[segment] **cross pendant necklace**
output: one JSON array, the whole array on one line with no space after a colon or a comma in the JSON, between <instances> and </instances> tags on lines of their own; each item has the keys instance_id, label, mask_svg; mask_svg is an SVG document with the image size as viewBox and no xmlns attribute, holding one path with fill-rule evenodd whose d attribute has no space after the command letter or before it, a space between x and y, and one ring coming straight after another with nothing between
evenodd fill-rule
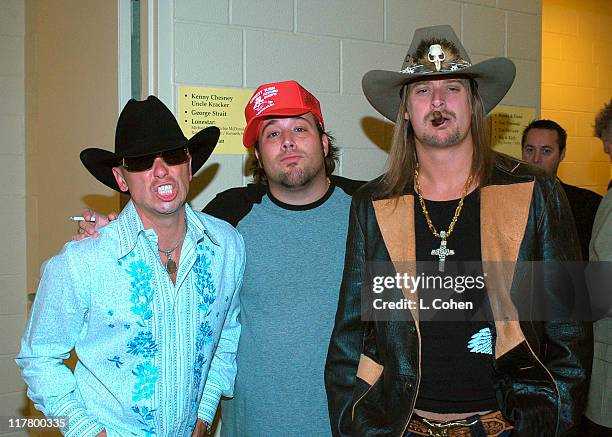
<instances>
[{"instance_id":1,"label":"cross pendant necklace","mask_svg":"<svg viewBox=\"0 0 612 437\"><path fill-rule=\"evenodd\" d=\"M439 264L438 268L440 272L445 272L445 261L446 257L455 254L454 250L447 248L446 233L445 231L440 231L440 239L441 237L440 248L431 250L431 255L438 256L439 260Z\"/></svg>"},{"instance_id":2,"label":"cross pendant necklace","mask_svg":"<svg viewBox=\"0 0 612 437\"><path fill-rule=\"evenodd\" d=\"M447 248L447 239L453 231L462 209L464 201L472 180L472 175L468 176L464 185L461 197L457 206L453 217L449 226L448 231L442 231L438 232L432 222L424 200L421 191L419 180L419 166L417 162L414 172L414 181L416 190L421 208L427 222L428 227L435 237L440 238L440 247L431 251L431 255L437 256L439 262L438 269L441 273L445 271L445 261L447 256L450 256L455 254L454 250Z\"/></svg>"}]
</instances>

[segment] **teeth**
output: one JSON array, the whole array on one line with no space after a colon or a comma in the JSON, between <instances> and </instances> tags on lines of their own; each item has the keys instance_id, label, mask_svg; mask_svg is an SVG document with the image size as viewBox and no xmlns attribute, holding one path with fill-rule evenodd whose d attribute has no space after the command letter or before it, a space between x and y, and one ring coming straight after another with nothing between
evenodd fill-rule
<instances>
[{"instance_id":1,"label":"teeth","mask_svg":"<svg viewBox=\"0 0 612 437\"><path fill-rule=\"evenodd\" d=\"M168 195L172 194L173 190L173 189L172 185L164 185L159 187L158 188L158 193L161 195Z\"/></svg>"}]
</instances>

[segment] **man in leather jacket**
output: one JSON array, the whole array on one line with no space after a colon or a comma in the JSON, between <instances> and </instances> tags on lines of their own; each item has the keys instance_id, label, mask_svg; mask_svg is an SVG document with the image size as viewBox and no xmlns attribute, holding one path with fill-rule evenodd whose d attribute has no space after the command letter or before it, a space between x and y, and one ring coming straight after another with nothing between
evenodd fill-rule
<instances>
[{"instance_id":1,"label":"man in leather jacket","mask_svg":"<svg viewBox=\"0 0 612 437\"><path fill-rule=\"evenodd\" d=\"M372 106L396 124L387 173L356 191L352 201L344 271L337 313L326 364L325 377L332 431L335 436L415 436L419 435L476 436L562 436L574 434L584 407L592 359L592 325L569 318L572 282L559 262L579 259L579 244L568 203L558 183L522 162L491 151L485 132L484 117L507 93L516 75L514 64L507 58L495 58L473 65L450 25L418 29L400 72L373 70L363 77L363 90ZM462 305L452 319L444 319L451 311L426 312L437 299L431 299L431 290L394 282L390 285L370 273L385 262L398 277L450 279L455 285L450 294ZM484 293L461 292L458 287L461 268L484 280ZM400 296L404 311L380 312L380 297ZM553 265L540 269L532 268L537 260ZM379 289L383 283L389 287L384 293Z\"/></svg>"}]
</instances>

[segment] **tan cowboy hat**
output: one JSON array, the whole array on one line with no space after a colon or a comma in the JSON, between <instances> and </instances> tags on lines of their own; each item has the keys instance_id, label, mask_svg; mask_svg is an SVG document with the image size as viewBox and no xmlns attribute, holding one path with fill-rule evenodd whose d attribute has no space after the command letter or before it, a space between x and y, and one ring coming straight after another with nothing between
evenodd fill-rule
<instances>
[{"instance_id":1,"label":"tan cowboy hat","mask_svg":"<svg viewBox=\"0 0 612 437\"><path fill-rule=\"evenodd\" d=\"M436 78L461 77L475 79L483 103L486 114L497 105L509 90L515 78L516 70L514 63L508 58L499 57L486 60L476 64L472 64L468 55L451 26L447 25L440 25L421 28L416 30L411 44L400 71L371 70L363 76L362 83L363 92L372 106L385 117L394 122L396 121L401 99L401 91L404 85L421 80L432 80Z\"/></svg>"}]
</instances>

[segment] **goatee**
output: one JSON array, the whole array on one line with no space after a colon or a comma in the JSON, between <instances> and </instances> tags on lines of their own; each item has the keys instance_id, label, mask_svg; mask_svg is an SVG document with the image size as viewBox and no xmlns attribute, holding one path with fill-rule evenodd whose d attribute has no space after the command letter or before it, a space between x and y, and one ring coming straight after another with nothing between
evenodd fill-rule
<instances>
[{"instance_id":1,"label":"goatee","mask_svg":"<svg viewBox=\"0 0 612 437\"><path fill-rule=\"evenodd\" d=\"M312 171L312 169L306 168L294 168L286 172L281 173L279 176L279 183L283 186L287 188L292 188L304 186L314 178L316 172Z\"/></svg>"},{"instance_id":2,"label":"goatee","mask_svg":"<svg viewBox=\"0 0 612 437\"><path fill-rule=\"evenodd\" d=\"M458 128L455 128L448 137L442 138L438 136L434 135L425 135L422 140L423 143L425 143L436 146L448 146L456 144L461 140L461 134Z\"/></svg>"}]
</instances>

